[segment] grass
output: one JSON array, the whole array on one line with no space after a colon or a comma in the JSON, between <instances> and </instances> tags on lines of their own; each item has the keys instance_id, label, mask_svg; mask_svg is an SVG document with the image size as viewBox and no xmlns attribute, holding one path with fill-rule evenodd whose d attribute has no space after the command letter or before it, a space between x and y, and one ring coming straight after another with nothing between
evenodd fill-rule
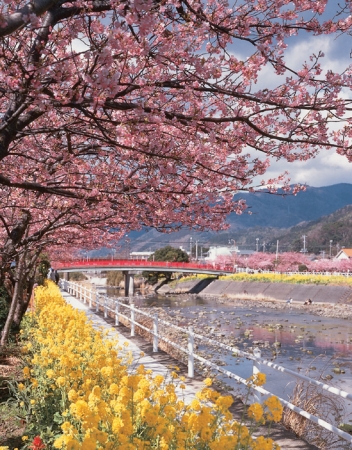
<instances>
[{"instance_id":1,"label":"grass","mask_svg":"<svg viewBox=\"0 0 352 450\"><path fill-rule=\"evenodd\" d=\"M7 446L12 449L13 448L20 448L23 443L21 439L25 429L25 425L18 416L18 410L15 404L11 402L5 401L0 401L0 415L1 419L0 426L0 446Z\"/></svg>"}]
</instances>

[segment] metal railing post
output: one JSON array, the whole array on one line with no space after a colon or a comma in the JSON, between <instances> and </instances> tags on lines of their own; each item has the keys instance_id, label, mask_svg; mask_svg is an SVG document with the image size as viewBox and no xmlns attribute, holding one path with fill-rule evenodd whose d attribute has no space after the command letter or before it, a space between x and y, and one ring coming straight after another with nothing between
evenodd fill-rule
<instances>
[{"instance_id":1,"label":"metal railing post","mask_svg":"<svg viewBox=\"0 0 352 450\"><path fill-rule=\"evenodd\" d=\"M259 361L255 360L253 360L253 367L252 372L254 376L261 372L261 365ZM253 350L253 356L256 358L261 358L261 350L257 347L256 346Z\"/></svg>"},{"instance_id":2,"label":"metal railing post","mask_svg":"<svg viewBox=\"0 0 352 450\"><path fill-rule=\"evenodd\" d=\"M135 304L131 303L131 337L134 337L135 335L135 312L134 305Z\"/></svg>"},{"instance_id":3,"label":"metal railing post","mask_svg":"<svg viewBox=\"0 0 352 450\"><path fill-rule=\"evenodd\" d=\"M188 331L188 377L193 378L194 378L194 343L193 328L189 326Z\"/></svg>"},{"instance_id":4,"label":"metal railing post","mask_svg":"<svg viewBox=\"0 0 352 450\"><path fill-rule=\"evenodd\" d=\"M118 298L115 302L115 325L118 326L119 326L119 302Z\"/></svg>"},{"instance_id":5,"label":"metal railing post","mask_svg":"<svg viewBox=\"0 0 352 450\"><path fill-rule=\"evenodd\" d=\"M89 302L89 306L91 309L92 305L93 295L93 290L90 290Z\"/></svg>"},{"instance_id":6,"label":"metal railing post","mask_svg":"<svg viewBox=\"0 0 352 450\"><path fill-rule=\"evenodd\" d=\"M99 295L100 294L96 293L96 303L95 308L96 312L99 312Z\"/></svg>"},{"instance_id":7,"label":"metal railing post","mask_svg":"<svg viewBox=\"0 0 352 450\"><path fill-rule=\"evenodd\" d=\"M107 296L104 296L104 318L107 318Z\"/></svg>"},{"instance_id":8,"label":"metal railing post","mask_svg":"<svg viewBox=\"0 0 352 450\"><path fill-rule=\"evenodd\" d=\"M88 288L84 287L84 298L83 299L85 305L87 302L87 289Z\"/></svg>"},{"instance_id":9,"label":"metal railing post","mask_svg":"<svg viewBox=\"0 0 352 450\"><path fill-rule=\"evenodd\" d=\"M261 362L255 359L253 361L252 375L255 376L259 373L261 372ZM262 403L262 395L259 393L255 391L251 393L250 398L250 402L253 402ZM261 350L257 347L256 346L253 350L253 356L256 358L261 358Z\"/></svg>"},{"instance_id":10,"label":"metal railing post","mask_svg":"<svg viewBox=\"0 0 352 450\"><path fill-rule=\"evenodd\" d=\"M153 319L153 352L158 352L158 315L156 314Z\"/></svg>"}]
</instances>

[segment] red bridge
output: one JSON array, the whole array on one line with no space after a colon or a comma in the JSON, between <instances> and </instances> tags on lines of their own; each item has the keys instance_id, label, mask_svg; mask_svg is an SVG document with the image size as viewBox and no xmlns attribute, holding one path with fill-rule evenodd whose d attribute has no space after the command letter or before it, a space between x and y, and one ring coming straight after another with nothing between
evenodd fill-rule
<instances>
[{"instance_id":1,"label":"red bridge","mask_svg":"<svg viewBox=\"0 0 352 450\"><path fill-rule=\"evenodd\" d=\"M234 266L231 264L220 264L218 263L208 264L174 262L165 262L141 260L134 260L130 259L126 260L106 259L86 259L84 260L58 261L53 263L54 268L61 272L71 272L76 271L99 270L142 271L180 272L189 273L194 273L214 275L222 275L234 273Z\"/></svg>"}]
</instances>

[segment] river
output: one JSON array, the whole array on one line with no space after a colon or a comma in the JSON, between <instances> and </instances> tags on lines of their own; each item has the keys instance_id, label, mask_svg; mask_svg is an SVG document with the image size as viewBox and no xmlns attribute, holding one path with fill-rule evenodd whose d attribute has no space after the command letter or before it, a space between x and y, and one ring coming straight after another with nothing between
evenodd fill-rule
<instances>
[{"instance_id":1,"label":"river","mask_svg":"<svg viewBox=\"0 0 352 450\"><path fill-rule=\"evenodd\" d=\"M217 340L221 340L244 351L250 351L255 347L259 347L263 358L290 369L304 374L312 378L320 380L346 391L352 393L352 330L349 320L316 316L309 312L309 307L294 309L286 306L276 309L259 307L253 302L247 307L236 305L236 301L229 301L197 295L171 295L165 296L157 295L141 296L134 297L135 307L162 308L178 325L186 327L192 325L199 333ZM252 368L252 361L221 351L216 351L200 345L197 351L204 352L221 364L225 368L246 379ZM267 376L266 389L288 400L292 394L294 383L293 379L272 369L262 367ZM352 402L347 402L340 407L345 410L342 414L342 422L352 422ZM220 376L221 380L243 396L243 390L236 382ZM117 294L109 289L108 293L111 297Z\"/></svg>"}]
</instances>

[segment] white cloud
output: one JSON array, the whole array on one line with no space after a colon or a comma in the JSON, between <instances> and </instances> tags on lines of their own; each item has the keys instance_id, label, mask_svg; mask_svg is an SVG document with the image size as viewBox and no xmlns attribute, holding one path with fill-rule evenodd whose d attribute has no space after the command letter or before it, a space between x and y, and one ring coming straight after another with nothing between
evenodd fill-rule
<instances>
[{"instance_id":1,"label":"white cloud","mask_svg":"<svg viewBox=\"0 0 352 450\"><path fill-rule=\"evenodd\" d=\"M274 161L266 174L266 178L271 177L276 177L285 171L289 171L289 175L292 184L298 183L302 184L306 184L314 187L327 186L340 183L352 183L352 164L348 162L346 158L336 153L332 150L326 150L321 152L318 156L313 159L306 161L289 163L283 160L278 162Z\"/></svg>"},{"instance_id":2,"label":"white cloud","mask_svg":"<svg viewBox=\"0 0 352 450\"><path fill-rule=\"evenodd\" d=\"M307 161L297 161L290 163L285 160L277 161L273 159L270 167L264 177L265 179L277 177L288 170L291 183L298 183L305 184L316 187L325 186L341 183L352 183L352 166L345 157L338 154L333 150L322 150L315 158ZM284 58L288 66L296 70L300 70L304 62L310 63L309 57L313 54L318 54L321 50L325 55L320 61L323 71L322 78L328 69L334 72L342 72L351 64L350 53L351 47L350 43L346 42L347 36L343 36L336 38L332 36L318 36L306 35L306 40L299 36L291 39ZM258 83L253 87L253 91L266 88L271 89L285 82L285 80L289 73L279 77L275 74L272 66L268 65L262 69L258 78ZM342 93L346 98L351 97L351 90L344 89ZM333 124L330 129L335 129L339 128L339 124ZM243 58L243 54L236 53L238 58ZM258 178L254 182L260 182L262 178Z\"/></svg>"}]
</instances>

